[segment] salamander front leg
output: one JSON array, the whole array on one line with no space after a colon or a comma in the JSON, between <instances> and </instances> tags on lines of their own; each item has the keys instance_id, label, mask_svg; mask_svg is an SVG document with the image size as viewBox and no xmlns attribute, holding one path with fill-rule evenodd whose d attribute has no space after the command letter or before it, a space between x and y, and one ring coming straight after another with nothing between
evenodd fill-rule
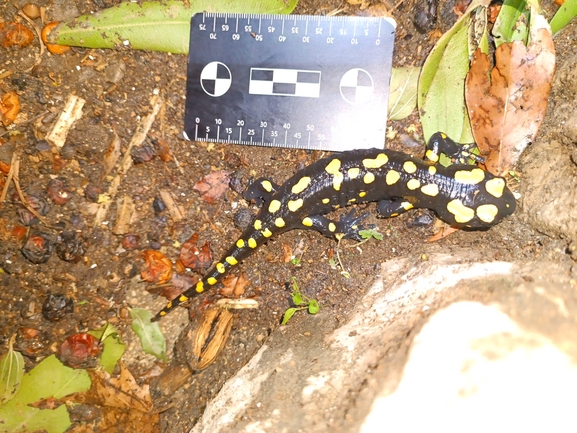
<instances>
[{"instance_id":1,"label":"salamander front leg","mask_svg":"<svg viewBox=\"0 0 577 433\"><path fill-rule=\"evenodd\" d=\"M451 139L445 134L441 132L437 132L430 137L426 147L425 159L433 163L437 163L439 160L440 154L444 154L453 161L462 164L468 164L471 159L479 163L485 162L485 158L473 152L478 148L476 143L462 144L457 143Z\"/></svg>"}]
</instances>

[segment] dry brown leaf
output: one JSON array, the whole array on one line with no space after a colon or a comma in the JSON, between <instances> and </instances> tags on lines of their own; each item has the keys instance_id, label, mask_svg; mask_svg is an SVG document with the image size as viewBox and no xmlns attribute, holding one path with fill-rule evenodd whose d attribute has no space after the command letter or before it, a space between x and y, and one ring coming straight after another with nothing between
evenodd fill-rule
<instances>
[{"instance_id":1,"label":"dry brown leaf","mask_svg":"<svg viewBox=\"0 0 577 433\"><path fill-rule=\"evenodd\" d=\"M234 297L238 297L245 293L246 288L250 285L250 281L246 273L242 272L237 276L230 274L222 279L223 288L219 289L219 293L225 296L233 295Z\"/></svg>"},{"instance_id":2,"label":"dry brown leaf","mask_svg":"<svg viewBox=\"0 0 577 433\"><path fill-rule=\"evenodd\" d=\"M104 177L111 173L111 172L116 165L120 156L121 152L121 143L118 136L115 132L113 137L104 156L103 166L104 168L104 172L103 177Z\"/></svg>"},{"instance_id":3,"label":"dry brown leaf","mask_svg":"<svg viewBox=\"0 0 577 433\"><path fill-rule=\"evenodd\" d=\"M143 252L143 256L145 263L143 268L141 271L141 276L144 281L163 284L169 281L172 275L172 265L169 259L164 256L161 252L153 250L147 250Z\"/></svg>"},{"instance_id":4,"label":"dry brown leaf","mask_svg":"<svg viewBox=\"0 0 577 433\"><path fill-rule=\"evenodd\" d=\"M486 55L477 50L475 54L466 82L466 99L475 140L486 159L486 169L492 173L502 175L515 166L522 152L534 140L545 114L555 66L555 53L550 28L542 16L538 15L531 30L530 43L527 47L520 41L500 45L495 51L495 67L490 71L490 62Z\"/></svg>"},{"instance_id":5,"label":"dry brown leaf","mask_svg":"<svg viewBox=\"0 0 577 433\"><path fill-rule=\"evenodd\" d=\"M228 188L230 180L230 171L223 170L219 171L213 172L206 176L194 185L193 189L199 192L204 201L210 204L217 200L221 195L225 193Z\"/></svg>"},{"instance_id":6,"label":"dry brown leaf","mask_svg":"<svg viewBox=\"0 0 577 433\"><path fill-rule=\"evenodd\" d=\"M205 242L200 249L197 245L199 234L195 232L182 246L179 258L182 263L188 268L195 270L203 270L209 268L212 262L212 255L209 242Z\"/></svg>"},{"instance_id":7,"label":"dry brown leaf","mask_svg":"<svg viewBox=\"0 0 577 433\"><path fill-rule=\"evenodd\" d=\"M130 371L119 361L120 374L118 378L112 377L102 369L88 370L92 383L91 388L86 392L74 394L63 399L67 404L78 403L97 406L102 410L102 415L96 426L95 431L120 432L130 431L148 433L159 431L159 415L153 411L153 405L148 384L139 386ZM86 431L85 426L81 424L69 431L76 432Z\"/></svg>"},{"instance_id":8,"label":"dry brown leaf","mask_svg":"<svg viewBox=\"0 0 577 433\"><path fill-rule=\"evenodd\" d=\"M18 95L14 92L5 93L0 101L0 106L1 120L5 127L13 123L21 108L19 99Z\"/></svg>"},{"instance_id":9,"label":"dry brown leaf","mask_svg":"<svg viewBox=\"0 0 577 433\"><path fill-rule=\"evenodd\" d=\"M31 44L34 39L34 33L25 26L19 23L4 21L6 22L0 22L0 45L6 48L10 48L21 49Z\"/></svg>"}]
</instances>

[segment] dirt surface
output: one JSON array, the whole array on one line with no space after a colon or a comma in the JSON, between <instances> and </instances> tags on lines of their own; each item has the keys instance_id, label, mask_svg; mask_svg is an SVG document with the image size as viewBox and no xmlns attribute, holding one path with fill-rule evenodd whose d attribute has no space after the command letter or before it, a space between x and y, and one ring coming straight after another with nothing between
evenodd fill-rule
<instances>
[{"instance_id":1,"label":"dirt surface","mask_svg":"<svg viewBox=\"0 0 577 433\"><path fill-rule=\"evenodd\" d=\"M28 369L53 352L68 335L102 327L107 321L117 326L129 348L124 360L138 379L159 363L142 351L130 328L128 308L138 306L155 312L165 304L164 298L148 293L140 277L143 250L159 250L176 263L181 245L194 233L200 233L199 244L208 241L216 259L241 232L232 219L239 209L254 209L232 188L212 204L204 202L192 187L208 173L228 169L236 185L246 186L251 178L265 176L279 183L326 153L249 147L187 142L182 137L186 76L186 56L124 50L88 50L75 48L64 56L44 54L39 65L34 66L39 52L38 39L29 47L16 52L0 48L0 92L17 91L23 108L14 126L0 129L0 160L9 164L15 151L20 159L19 182L24 194L46 204L45 224L35 222L22 231L27 216L12 185L5 202L0 204L0 352L4 352L11 335L17 334L16 349L24 353ZM571 254L571 235L561 229L535 231L522 207L516 214L488 232L459 232L431 245L425 242L435 231L434 226L415 223L428 211L412 212L390 220L376 219L374 211L366 223L377 225L385 240L368 242L357 248L341 248L341 261L354 277L346 278L328 263L335 254L336 244L316 233L295 230L270 241L241 266L252 283L243 296L259 300L258 310L236 311L228 344L212 366L188 380L179 390L167 393L167 385L154 387L155 404L165 410L162 420L165 431L186 431L201 414L206 403L251 356L279 324L291 298L288 284L294 276L304 294L318 300L324 312L329 311L337 324L345 319L380 262L393 258L451 250L454 245L488 258L526 263L546 257L554 260ZM159 158L134 165L122 179L116 198L128 196L136 206L129 233L137 238L128 245L126 235L113 234L118 205L115 198L103 223L94 228L95 192L107 192L114 172L105 176L103 159L116 134L124 154L140 120L151 112L150 99L157 92L164 103L143 145L151 146L166 139L174 158L166 163ZM444 16L418 24L431 33L420 33L413 24L413 16L422 17L422 2L406 0L392 14L398 25L394 66L420 65L437 39L455 17L447 13L446 2L441 2ZM67 240L69 248L85 250L77 262L64 261L55 251L45 263L33 264L20 251L29 233L41 233L45 242L57 243L63 232L74 232L77 242ZM86 99L83 116L71 130L57 160L44 139L68 96L74 94ZM387 147L421 155L422 139L416 114L405 120L388 124L397 133ZM100 10L117 2L57 0L38 4L47 7L48 22ZM325 14L338 9L345 15L377 13L389 8L384 2L365 9L339 1L302 0L295 13ZM542 134L556 140L568 157L562 163L574 168L569 157L576 149L563 123L545 122ZM183 307L161 322L170 348L189 320ZM166 212L152 206L162 190L169 191L186 217L176 224ZM555 42L559 63L570 57L576 29L573 25ZM55 179L63 180L72 198L61 206L47 196L48 183ZM0 18L11 21L26 0L0 5ZM221 297L215 290L192 301L192 315L203 305ZM286 250L294 251L301 245L303 252L299 266L283 261ZM563 92L553 93L552 108L564 104L574 114L574 100L563 102ZM525 181L522 164L519 171L520 181L513 180L510 187L518 192ZM540 158L549 159L547 143L539 143ZM541 198L546 200L565 188L559 184ZM62 305L55 307L46 305L52 294ZM556 8L547 2L543 6L550 18ZM168 371L175 376L182 373L174 362Z\"/></svg>"}]
</instances>

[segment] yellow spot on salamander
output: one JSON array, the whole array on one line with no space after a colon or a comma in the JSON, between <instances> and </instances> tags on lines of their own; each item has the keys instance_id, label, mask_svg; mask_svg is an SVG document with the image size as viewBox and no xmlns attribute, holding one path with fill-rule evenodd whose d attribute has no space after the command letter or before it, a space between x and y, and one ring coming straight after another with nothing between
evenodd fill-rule
<instances>
[{"instance_id":1,"label":"yellow spot on salamander","mask_svg":"<svg viewBox=\"0 0 577 433\"><path fill-rule=\"evenodd\" d=\"M359 176L360 172L360 169L355 167L354 168L350 168L347 173L350 179L355 179Z\"/></svg>"},{"instance_id":2,"label":"yellow spot on salamander","mask_svg":"<svg viewBox=\"0 0 577 433\"><path fill-rule=\"evenodd\" d=\"M251 238L249 238L248 242L248 246L253 249L257 247L257 243L255 239Z\"/></svg>"},{"instance_id":3,"label":"yellow spot on salamander","mask_svg":"<svg viewBox=\"0 0 577 433\"><path fill-rule=\"evenodd\" d=\"M426 184L428 185L424 185L421 189L421 192L426 195L433 197L437 196L439 193L439 189L438 185L434 184Z\"/></svg>"},{"instance_id":4,"label":"yellow spot on salamander","mask_svg":"<svg viewBox=\"0 0 577 433\"><path fill-rule=\"evenodd\" d=\"M270 213L274 213L278 211L279 210L281 206L281 202L278 200L272 200L269 205L269 207L268 209Z\"/></svg>"},{"instance_id":5,"label":"yellow spot on salamander","mask_svg":"<svg viewBox=\"0 0 577 433\"><path fill-rule=\"evenodd\" d=\"M348 204L352 204L352 203L356 202L356 198L352 198L348 200Z\"/></svg>"},{"instance_id":6,"label":"yellow spot on salamander","mask_svg":"<svg viewBox=\"0 0 577 433\"><path fill-rule=\"evenodd\" d=\"M223 273L225 272L225 266L221 263L217 263L216 266L217 271L222 274Z\"/></svg>"},{"instance_id":7,"label":"yellow spot on salamander","mask_svg":"<svg viewBox=\"0 0 577 433\"><path fill-rule=\"evenodd\" d=\"M400 173L395 170L390 170L386 175L385 180L387 185L390 185L388 186L395 184L400 178Z\"/></svg>"},{"instance_id":8,"label":"yellow spot on salamander","mask_svg":"<svg viewBox=\"0 0 577 433\"><path fill-rule=\"evenodd\" d=\"M335 232L336 230L336 225L332 222L330 222L328 226L329 231L331 232Z\"/></svg>"},{"instance_id":9,"label":"yellow spot on salamander","mask_svg":"<svg viewBox=\"0 0 577 433\"><path fill-rule=\"evenodd\" d=\"M471 184L473 185L478 184L485 179L485 171L479 168L475 168L471 170L460 170L456 171L454 175L454 179L458 182L465 184Z\"/></svg>"},{"instance_id":10,"label":"yellow spot on salamander","mask_svg":"<svg viewBox=\"0 0 577 433\"><path fill-rule=\"evenodd\" d=\"M367 172L363 178L363 181L365 184L369 184L373 182L375 180L375 176L373 173L369 172L368 174Z\"/></svg>"},{"instance_id":11,"label":"yellow spot on salamander","mask_svg":"<svg viewBox=\"0 0 577 433\"><path fill-rule=\"evenodd\" d=\"M485 183L485 187L488 193L497 198L498 198L502 197L504 190L505 186L505 182L503 178L494 178L489 180Z\"/></svg>"},{"instance_id":12,"label":"yellow spot on salamander","mask_svg":"<svg viewBox=\"0 0 577 433\"><path fill-rule=\"evenodd\" d=\"M363 198L364 197L368 194L367 193L366 191L361 191L358 193L359 197Z\"/></svg>"},{"instance_id":13,"label":"yellow spot on salamander","mask_svg":"<svg viewBox=\"0 0 577 433\"><path fill-rule=\"evenodd\" d=\"M344 177L343 173L340 172L341 162L340 160L335 158L325 167L325 171L333 176L333 188L337 191L339 191L343 181Z\"/></svg>"},{"instance_id":14,"label":"yellow spot on salamander","mask_svg":"<svg viewBox=\"0 0 577 433\"><path fill-rule=\"evenodd\" d=\"M179 298L179 301L182 303L188 301L189 298L187 296L183 295L182 294Z\"/></svg>"},{"instance_id":15,"label":"yellow spot on salamander","mask_svg":"<svg viewBox=\"0 0 577 433\"><path fill-rule=\"evenodd\" d=\"M291 192L294 194L298 194L305 190L310 184L311 180L311 178L306 176L304 176L292 187Z\"/></svg>"},{"instance_id":16,"label":"yellow spot on salamander","mask_svg":"<svg viewBox=\"0 0 577 433\"><path fill-rule=\"evenodd\" d=\"M207 280L207 282L211 285L213 285L217 283L217 282L216 278L213 277L209 277Z\"/></svg>"},{"instance_id":17,"label":"yellow spot on salamander","mask_svg":"<svg viewBox=\"0 0 577 433\"><path fill-rule=\"evenodd\" d=\"M429 166L428 171L430 175L434 176L437 172L437 168L434 166Z\"/></svg>"},{"instance_id":18,"label":"yellow spot on salamander","mask_svg":"<svg viewBox=\"0 0 577 433\"><path fill-rule=\"evenodd\" d=\"M416 172L417 171L417 167L415 163L412 161L406 161L403 165L403 167L404 171L410 174L412 174Z\"/></svg>"},{"instance_id":19,"label":"yellow spot on salamander","mask_svg":"<svg viewBox=\"0 0 577 433\"><path fill-rule=\"evenodd\" d=\"M202 293L204 290L204 285L202 281L199 281L196 285L195 289L197 293Z\"/></svg>"},{"instance_id":20,"label":"yellow spot on salamander","mask_svg":"<svg viewBox=\"0 0 577 433\"><path fill-rule=\"evenodd\" d=\"M254 229L256 230L260 230L262 227L262 221L257 219L256 221L255 219L254 225Z\"/></svg>"},{"instance_id":21,"label":"yellow spot on salamander","mask_svg":"<svg viewBox=\"0 0 577 433\"><path fill-rule=\"evenodd\" d=\"M412 207L414 207L412 203L406 201L401 203L401 206L407 211L414 208Z\"/></svg>"},{"instance_id":22,"label":"yellow spot on salamander","mask_svg":"<svg viewBox=\"0 0 577 433\"><path fill-rule=\"evenodd\" d=\"M245 245L245 243L243 239L238 239L240 240L237 240L236 244L237 248L243 248Z\"/></svg>"},{"instance_id":23,"label":"yellow spot on salamander","mask_svg":"<svg viewBox=\"0 0 577 433\"><path fill-rule=\"evenodd\" d=\"M337 233L336 235L335 233L335 238L340 241L344 236L344 234L342 233Z\"/></svg>"},{"instance_id":24,"label":"yellow spot on salamander","mask_svg":"<svg viewBox=\"0 0 577 433\"><path fill-rule=\"evenodd\" d=\"M370 169L375 169L379 168L388 163L388 158L386 154L382 153L379 153L376 158L372 159L363 159L363 164L365 168Z\"/></svg>"},{"instance_id":25,"label":"yellow spot on salamander","mask_svg":"<svg viewBox=\"0 0 577 433\"><path fill-rule=\"evenodd\" d=\"M165 308L168 309L172 308L173 304L171 301L167 303Z\"/></svg>"},{"instance_id":26,"label":"yellow spot on salamander","mask_svg":"<svg viewBox=\"0 0 577 433\"><path fill-rule=\"evenodd\" d=\"M458 199L454 199L447 204L447 209L452 215L453 213L454 218L457 223L465 223L470 221L475 215L474 210L464 205L463 205L462 201Z\"/></svg>"},{"instance_id":27,"label":"yellow spot on salamander","mask_svg":"<svg viewBox=\"0 0 577 433\"><path fill-rule=\"evenodd\" d=\"M263 180L261 183L262 187L268 192L271 192L273 188L271 182L267 180Z\"/></svg>"},{"instance_id":28,"label":"yellow spot on salamander","mask_svg":"<svg viewBox=\"0 0 577 433\"><path fill-rule=\"evenodd\" d=\"M238 264L238 262L236 258L232 256L229 256L225 258L226 262L233 266Z\"/></svg>"},{"instance_id":29,"label":"yellow spot on salamander","mask_svg":"<svg viewBox=\"0 0 577 433\"><path fill-rule=\"evenodd\" d=\"M431 150L427 150L425 156L427 159L433 162L438 162L440 156Z\"/></svg>"},{"instance_id":30,"label":"yellow spot on salamander","mask_svg":"<svg viewBox=\"0 0 577 433\"><path fill-rule=\"evenodd\" d=\"M323 204L327 204L331 201L330 200L329 198L325 198L321 200Z\"/></svg>"},{"instance_id":31,"label":"yellow spot on salamander","mask_svg":"<svg viewBox=\"0 0 577 433\"><path fill-rule=\"evenodd\" d=\"M302 224L307 227L309 227L313 226L313 222L311 218L307 217L306 217L302 220Z\"/></svg>"},{"instance_id":32,"label":"yellow spot on salamander","mask_svg":"<svg viewBox=\"0 0 577 433\"><path fill-rule=\"evenodd\" d=\"M412 178L414 179L410 179L407 183L407 188L411 190L414 190L419 188L420 186L421 185L419 180Z\"/></svg>"},{"instance_id":33,"label":"yellow spot on salamander","mask_svg":"<svg viewBox=\"0 0 577 433\"><path fill-rule=\"evenodd\" d=\"M441 132L440 134L443 139L446 139L447 137L447 135L445 133Z\"/></svg>"},{"instance_id":34,"label":"yellow spot on salamander","mask_svg":"<svg viewBox=\"0 0 577 433\"><path fill-rule=\"evenodd\" d=\"M162 311L158 314L162 317L165 316L167 313L168 312ZM167 308L169 307L164 307Z\"/></svg>"},{"instance_id":35,"label":"yellow spot on salamander","mask_svg":"<svg viewBox=\"0 0 577 433\"><path fill-rule=\"evenodd\" d=\"M479 218L484 222L488 223L492 223L495 219L498 213L498 207L493 204L484 204L486 205L481 205L476 209L476 213Z\"/></svg>"},{"instance_id":36,"label":"yellow spot on salamander","mask_svg":"<svg viewBox=\"0 0 577 433\"><path fill-rule=\"evenodd\" d=\"M274 234L267 228L266 228L261 232L264 237L268 238L272 236Z\"/></svg>"},{"instance_id":37,"label":"yellow spot on salamander","mask_svg":"<svg viewBox=\"0 0 577 433\"><path fill-rule=\"evenodd\" d=\"M303 201L302 199L299 199L295 200L290 200L287 204L288 209L292 212L294 212L296 211L303 206Z\"/></svg>"},{"instance_id":38,"label":"yellow spot on salamander","mask_svg":"<svg viewBox=\"0 0 577 433\"><path fill-rule=\"evenodd\" d=\"M280 217L276 219L274 223L276 227L283 228L286 224L283 218Z\"/></svg>"}]
</instances>

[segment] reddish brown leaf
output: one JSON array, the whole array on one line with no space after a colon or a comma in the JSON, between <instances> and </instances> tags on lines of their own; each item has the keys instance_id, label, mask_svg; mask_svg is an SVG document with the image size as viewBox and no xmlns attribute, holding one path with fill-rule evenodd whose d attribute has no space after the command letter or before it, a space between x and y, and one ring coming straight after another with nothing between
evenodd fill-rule
<instances>
[{"instance_id":1,"label":"reddish brown leaf","mask_svg":"<svg viewBox=\"0 0 577 433\"><path fill-rule=\"evenodd\" d=\"M179 258L185 266L194 270L201 269L207 269L212 264L212 256L209 243L205 242L200 249L198 248L197 243L199 235L195 233L184 243L181 249Z\"/></svg>"},{"instance_id":2,"label":"reddish brown leaf","mask_svg":"<svg viewBox=\"0 0 577 433\"><path fill-rule=\"evenodd\" d=\"M99 356L101 348L99 340L95 337L86 333L80 333L69 336L60 346L57 355L58 359L67 366L74 368L85 368L97 366L97 357Z\"/></svg>"},{"instance_id":3,"label":"reddish brown leaf","mask_svg":"<svg viewBox=\"0 0 577 433\"><path fill-rule=\"evenodd\" d=\"M231 274L227 276L222 279L223 289L222 287L218 292L225 296L230 296L239 297L245 293L246 288L250 285L250 281L248 278L246 273L242 273L237 276Z\"/></svg>"},{"instance_id":4,"label":"reddish brown leaf","mask_svg":"<svg viewBox=\"0 0 577 433\"><path fill-rule=\"evenodd\" d=\"M290 245L285 243L284 245L283 243L283 257L282 259L283 263L288 263L292 260L293 254L292 248Z\"/></svg>"},{"instance_id":5,"label":"reddish brown leaf","mask_svg":"<svg viewBox=\"0 0 577 433\"><path fill-rule=\"evenodd\" d=\"M20 103L18 95L14 92L5 93L0 101L0 106L1 120L4 125L7 126L14 122L17 115L20 111Z\"/></svg>"},{"instance_id":6,"label":"reddish brown leaf","mask_svg":"<svg viewBox=\"0 0 577 433\"><path fill-rule=\"evenodd\" d=\"M0 162L0 172L5 173L3 174L8 174L10 170L11 166L10 164L6 163L4 163L1 159Z\"/></svg>"},{"instance_id":7,"label":"reddish brown leaf","mask_svg":"<svg viewBox=\"0 0 577 433\"><path fill-rule=\"evenodd\" d=\"M21 49L31 44L34 39L34 33L25 26L19 23L6 21L4 22L0 22L0 45L6 48L12 48Z\"/></svg>"},{"instance_id":8,"label":"reddish brown leaf","mask_svg":"<svg viewBox=\"0 0 577 433\"><path fill-rule=\"evenodd\" d=\"M141 272L141 276L145 281L159 284L163 284L170 280L172 273L172 265L169 259L164 256L161 252L153 250L147 250L142 253L145 261L144 268Z\"/></svg>"},{"instance_id":9,"label":"reddish brown leaf","mask_svg":"<svg viewBox=\"0 0 577 433\"><path fill-rule=\"evenodd\" d=\"M194 185L193 189L199 191L202 199L208 203L212 203L225 193L228 188L230 180L230 171L223 170L219 171L213 172L204 177L204 178Z\"/></svg>"},{"instance_id":10,"label":"reddish brown leaf","mask_svg":"<svg viewBox=\"0 0 577 433\"><path fill-rule=\"evenodd\" d=\"M171 149L169 144L167 140L163 139L158 139L157 144L157 152L159 157L160 157L163 162L168 162L172 160L173 158Z\"/></svg>"},{"instance_id":11,"label":"reddish brown leaf","mask_svg":"<svg viewBox=\"0 0 577 433\"><path fill-rule=\"evenodd\" d=\"M495 51L495 67L489 73L490 63L488 57L479 50L476 51L466 82L466 99L475 140L486 159L486 169L495 174L504 174L517 163L518 159L528 144L534 140L545 114L555 66L555 54L550 29L542 16L538 15L530 35L531 42L527 47L520 41L500 45Z\"/></svg>"}]
</instances>

